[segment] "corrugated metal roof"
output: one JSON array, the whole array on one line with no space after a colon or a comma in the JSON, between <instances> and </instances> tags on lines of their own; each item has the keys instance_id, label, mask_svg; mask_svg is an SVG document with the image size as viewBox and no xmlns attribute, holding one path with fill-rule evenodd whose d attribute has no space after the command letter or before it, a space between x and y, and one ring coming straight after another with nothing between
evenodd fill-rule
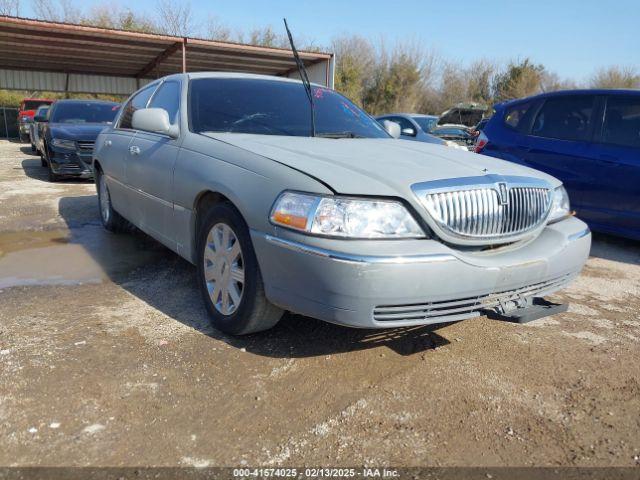
<instances>
[{"instance_id":1,"label":"corrugated metal roof","mask_svg":"<svg viewBox=\"0 0 640 480\"><path fill-rule=\"evenodd\" d=\"M126 31L5 16L0 16L0 65L4 70L0 75L0 88L64 91L67 86L70 91L96 93L129 93L137 87L136 79L149 79L168 74L185 71L229 71L289 76L297 70L291 50L233 43ZM315 81L331 86L333 83L333 54L301 51L299 56L314 72Z\"/></svg>"}]
</instances>

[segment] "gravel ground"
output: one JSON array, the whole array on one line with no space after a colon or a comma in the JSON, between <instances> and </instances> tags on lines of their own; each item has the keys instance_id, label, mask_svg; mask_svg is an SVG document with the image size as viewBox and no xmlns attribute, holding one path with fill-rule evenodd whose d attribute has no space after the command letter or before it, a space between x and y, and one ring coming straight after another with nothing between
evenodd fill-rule
<instances>
[{"instance_id":1,"label":"gravel ground","mask_svg":"<svg viewBox=\"0 0 640 480\"><path fill-rule=\"evenodd\" d=\"M0 465L180 466L293 465L494 466L498 465L601 466L640 464L640 243L596 235L589 263L578 280L555 299L571 302L570 312L521 326L482 318L441 326L379 331L352 330L289 314L271 332L235 339L210 329L195 284L195 268L143 234L111 235L100 229L94 184L69 180L50 184L39 160L23 145L1 141L0 146Z\"/></svg>"}]
</instances>

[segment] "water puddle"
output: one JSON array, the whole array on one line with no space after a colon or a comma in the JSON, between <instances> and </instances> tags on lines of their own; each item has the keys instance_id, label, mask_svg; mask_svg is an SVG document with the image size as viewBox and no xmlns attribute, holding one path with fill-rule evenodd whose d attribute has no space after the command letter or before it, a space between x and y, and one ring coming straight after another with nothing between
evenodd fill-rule
<instances>
[{"instance_id":1,"label":"water puddle","mask_svg":"<svg viewBox=\"0 0 640 480\"><path fill-rule=\"evenodd\" d=\"M76 229L47 231L31 231L0 233L0 289L18 286L47 285L73 285L91 283L99 283L118 275L125 274L161 255L166 255L169 251L142 234L114 235L104 231L100 225L88 224Z\"/></svg>"}]
</instances>

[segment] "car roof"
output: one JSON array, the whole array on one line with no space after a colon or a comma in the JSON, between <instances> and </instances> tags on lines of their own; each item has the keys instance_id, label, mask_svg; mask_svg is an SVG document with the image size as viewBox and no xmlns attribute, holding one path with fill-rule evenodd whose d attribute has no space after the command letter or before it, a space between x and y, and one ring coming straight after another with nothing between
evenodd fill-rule
<instances>
[{"instance_id":1,"label":"car roof","mask_svg":"<svg viewBox=\"0 0 640 480\"><path fill-rule=\"evenodd\" d=\"M268 75L253 74L234 72L192 72L194 73L176 74L165 77L163 79L178 78L187 78L188 80L206 78L224 78L266 80L295 83L302 83L300 79ZM311 82L311 85L323 88L327 88L326 86Z\"/></svg>"},{"instance_id":2,"label":"car roof","mask_svg":"<svg viewBox=\"0 0 640 480\"><path fill-rule=\"evenodd\" d=\"M570 90L561 90L542 93L530 96L497 103L494 107L500 107L521 102L553 97L558 96L585 95L625 95L640 96L640 89L574 89Z\"/></svg>"},{"instance_id":3,"label":"car roof","mask_svg":"<svg viewBox=\"0 0 640 480\"><path fill-rule=\"evenodd\" d=\"M106 104L104 105L119 105L119 103L117 102L103 100L85 99L61 99L55 101L55 104L81 103Z\"/></svg>"}]
</instances>

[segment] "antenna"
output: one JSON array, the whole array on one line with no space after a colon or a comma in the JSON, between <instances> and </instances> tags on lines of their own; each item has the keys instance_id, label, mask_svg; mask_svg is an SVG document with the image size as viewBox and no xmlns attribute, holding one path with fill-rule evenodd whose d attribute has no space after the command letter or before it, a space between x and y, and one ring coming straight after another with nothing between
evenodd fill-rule
<instances>
[{"instance_id":1,"label":"antenna","mask_svg":"<svg viewBox=\"0 0 640 480\"><path fill-rule=\"evenodd\" d=\"M299 55L294 43L293 38L288 26L286 18L284 20L285 27L297 67L308 98L310 103L311 113L311 136L315 137L315 108L311 86L304 63L300 59Z\"/></svg>"}]
</instances>

